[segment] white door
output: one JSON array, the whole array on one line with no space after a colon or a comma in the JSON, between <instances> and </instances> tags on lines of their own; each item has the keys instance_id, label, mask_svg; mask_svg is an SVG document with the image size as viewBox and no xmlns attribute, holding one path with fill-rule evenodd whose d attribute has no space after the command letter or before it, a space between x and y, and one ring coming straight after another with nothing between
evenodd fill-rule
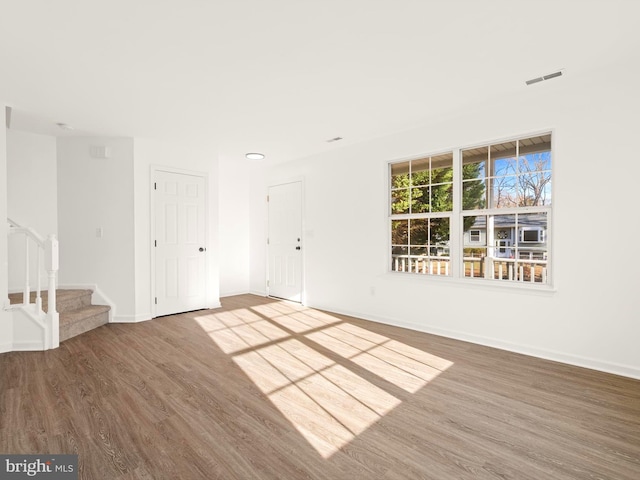
<instances>
[{"instance_id":1,"label":"white door","mask_svg":"<svg viewBox=\"0 0 640 480\"><path fill-rule=\"evenodd\" d=\"M302 301L302 196L302 186L300 181L286 184L269 187L268 198L268 257L269 261L268 278L268 287L269 295L298 302Z\"/></svg>"},{"instance_id":2,"label":"white door","mask_svg":"<svg viewBox=\"0 0 640 480\"><path fill-rule=\"evenodd\" d=\"M155 236L154 240L155 262L155 315L158 316L206 308L205 284L206 248L205 181L204 177L156 170L154 177Z\"/></svg>"}]
</instances>

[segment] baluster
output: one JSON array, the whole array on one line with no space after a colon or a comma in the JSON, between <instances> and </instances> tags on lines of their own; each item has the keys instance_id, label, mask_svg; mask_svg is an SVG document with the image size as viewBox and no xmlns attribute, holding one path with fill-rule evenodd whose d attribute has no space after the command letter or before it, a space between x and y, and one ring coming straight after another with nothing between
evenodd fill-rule
<instances>
[{"instance_id":1,"label":"baluster","mask_svg":"<svg viewBox=\"0 0 640 480\"><path fill-rule=\"evenodd\" d=\"M39 312L42 310L41 287L41 276L40 274L42 270L42 263L41 252L42 248L39 244L37 247L37 260L36 277L37 275L36 298L35 302L36 304L36 311Z\"/></svg>"},{"instance_id":2,"label":"baluster","mask_svg":"<svg viewBox=\"0 0 640 480\"><path fill-rule=\"evenodd\" d=\"M30 297L29 274L29 237L25 234L25 282L23 294L23 304L27 306L30 302Z\"/></svg>"},{"instance_id":3,"label":"baluster","mask_svg":"<svg viewBox=\"0 0 640 480\"><path fill-rule=\"evenodd\" d=\"M531 265L530 268L530 282L533 283L535 282L535 265Z\"/></svg>"}]
</instances>

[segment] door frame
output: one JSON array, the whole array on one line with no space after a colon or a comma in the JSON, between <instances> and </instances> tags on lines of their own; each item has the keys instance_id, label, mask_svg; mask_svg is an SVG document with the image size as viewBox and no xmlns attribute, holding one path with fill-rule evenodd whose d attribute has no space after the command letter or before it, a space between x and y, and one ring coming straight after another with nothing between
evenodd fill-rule
<instances>
[{"instance_id":1,"label":"door frame","mask_svg":"<svg viewBox=\"0 0 640 480\"><path fill-rule=\"evenodd\" d=\"M150 206L150 232L149 237L150 259L150 300L152 318L157 318L157 308L155 300L156 296L156 259L154 242L156 223L156 204L154 191L155 191L154 185L157 172L162 172L187 175L203 178L204 182L204 224L205 244L207 249L204 253L205 257L204 285L205 297L205 303L204 308L207 308L208 298L208 293L210 286L210 280L209 253L210 249L209 240L209 199L208 176L206 172L195 171L166 166L152 164L150 167L149 184Z\"/></svg>"},{"instance_id":2,"label":"door frame","mask_svg":"<svg viewBox=\"0 0 640 480\"><path fill-rule=\"evenodd\" d=\"M266 188L265 201L268 197L270 188L293 183L300 183L301 194L300 197L301 223L301 257L300 261L301 269L301 296L300 305L306 305L306 228L305 199L305 181L304 177L294 177L285 180L269 183ZM266 272L265 283L266 295L270 297L270 289L269 285L270 273L270 264L269 251L270 247L268 242L269 236L269 202L266 200L266 217L267 219L265 233L265 257L266 263L265 274Z\"/></svg>"}]
</instances>

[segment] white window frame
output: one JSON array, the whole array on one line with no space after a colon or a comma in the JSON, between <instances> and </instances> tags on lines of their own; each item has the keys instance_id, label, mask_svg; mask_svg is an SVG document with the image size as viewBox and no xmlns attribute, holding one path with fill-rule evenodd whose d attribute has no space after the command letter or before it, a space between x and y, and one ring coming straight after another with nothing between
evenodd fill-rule
<instances>
[{"instance_id":1,"label":"white window frame","mask_svg":"<svg viewBox=\"0 0 640 480\"><path fill-rule=\"evenodd\" d=\"M532 132L446 150L445 152L453 152L453 211L427 215L423 218L431 216L446 216L450 218L449 264L450 272L446 277L435 275L424 275L420 277L439 281L457 281L467 284L495 285L501 288L520 287L529 289L554 290L553 275L552 233L553 229L553 209L555 186L554 176L556 157L554 146L555 142L555 132L552 128L536 132ZM542 206L529 206L505 208L490 208L471 210L462 210L462 152L469 149L478 148L533 138L550 134L551 167L551 204ZM546 229L533 227L540 231L539 236L540 242L520 242L521 231L513 232L509 239L511 244L502 248L514 250L516 242L526 244L545 243L544 259L548 262L546 277L542 282L516 281L475 277L471 278L465 276L463 253L465 247L463 221L464 217L470 215L491 217L496 215L517 214L537 213L545 213L547 221ZM391 165L441 155L444 151L388 161L387 165L387 227L388 237L387 260L387 270L394 275L413 274L416 278L418 272L397 272L392 270L391 227L392 220L415 218L415 215L399 214L392 214L391 177ZM486 231L486 244L487 249L496 249L500 248ZM479 243L483 243L482 234Z\"/></svg>"}]
</instances>

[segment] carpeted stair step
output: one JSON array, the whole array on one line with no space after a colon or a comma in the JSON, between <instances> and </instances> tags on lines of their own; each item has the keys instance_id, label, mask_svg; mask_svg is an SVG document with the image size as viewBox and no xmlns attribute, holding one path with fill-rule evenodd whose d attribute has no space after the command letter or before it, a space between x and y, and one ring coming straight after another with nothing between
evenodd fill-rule
<instances>
[{"instance_id":1,"label":"carpeted stair step","mask_svg":"<svg viewBox=\"0 0 640 480\"><path fill-rule=\"evenodd\" d=\"M74 310L64 312L59 314L60 331L59 338L60 342L94 329L108 323L110 306L102 305L87 305Z\"/></svg>"},{"instance_id":2,"label":"carpeted stair step","mask_svg":"<svg viewBox=\"0 0 640 480\"><path fill-rule=\"evenodd\" d=\"M60 289L56 291L56 308L59 314L59 342L63 341L101 326L108 323L110 307L105 305L92 305L91 300L92 290L88 289ZM21 304L23 300L23 293L13 293L9 295L11 304ZM48 312L48 291L41 291L42 307L44 312ZM36 296L35 292L31 292L31 302L34 303Z\"/></svg>"},{"instance_id":3,"label":"carpeted stair step","mask_svg":"<svg viewBox=\"0 0 640 480\"><path fill-rule=\"evenodd\" d=\"M78 309L85 306L91 305L92 290L88 289L58 289L56 292L56 309L60 314ZM23 302L23 293L13 293L9 295L10 304L18 304ZM48 312L48 293L46 290L41 292L42 306L43 311ZM31 303L35 303L36 293L31 291L30 300Z\"/></svg>"}]
</instances>

